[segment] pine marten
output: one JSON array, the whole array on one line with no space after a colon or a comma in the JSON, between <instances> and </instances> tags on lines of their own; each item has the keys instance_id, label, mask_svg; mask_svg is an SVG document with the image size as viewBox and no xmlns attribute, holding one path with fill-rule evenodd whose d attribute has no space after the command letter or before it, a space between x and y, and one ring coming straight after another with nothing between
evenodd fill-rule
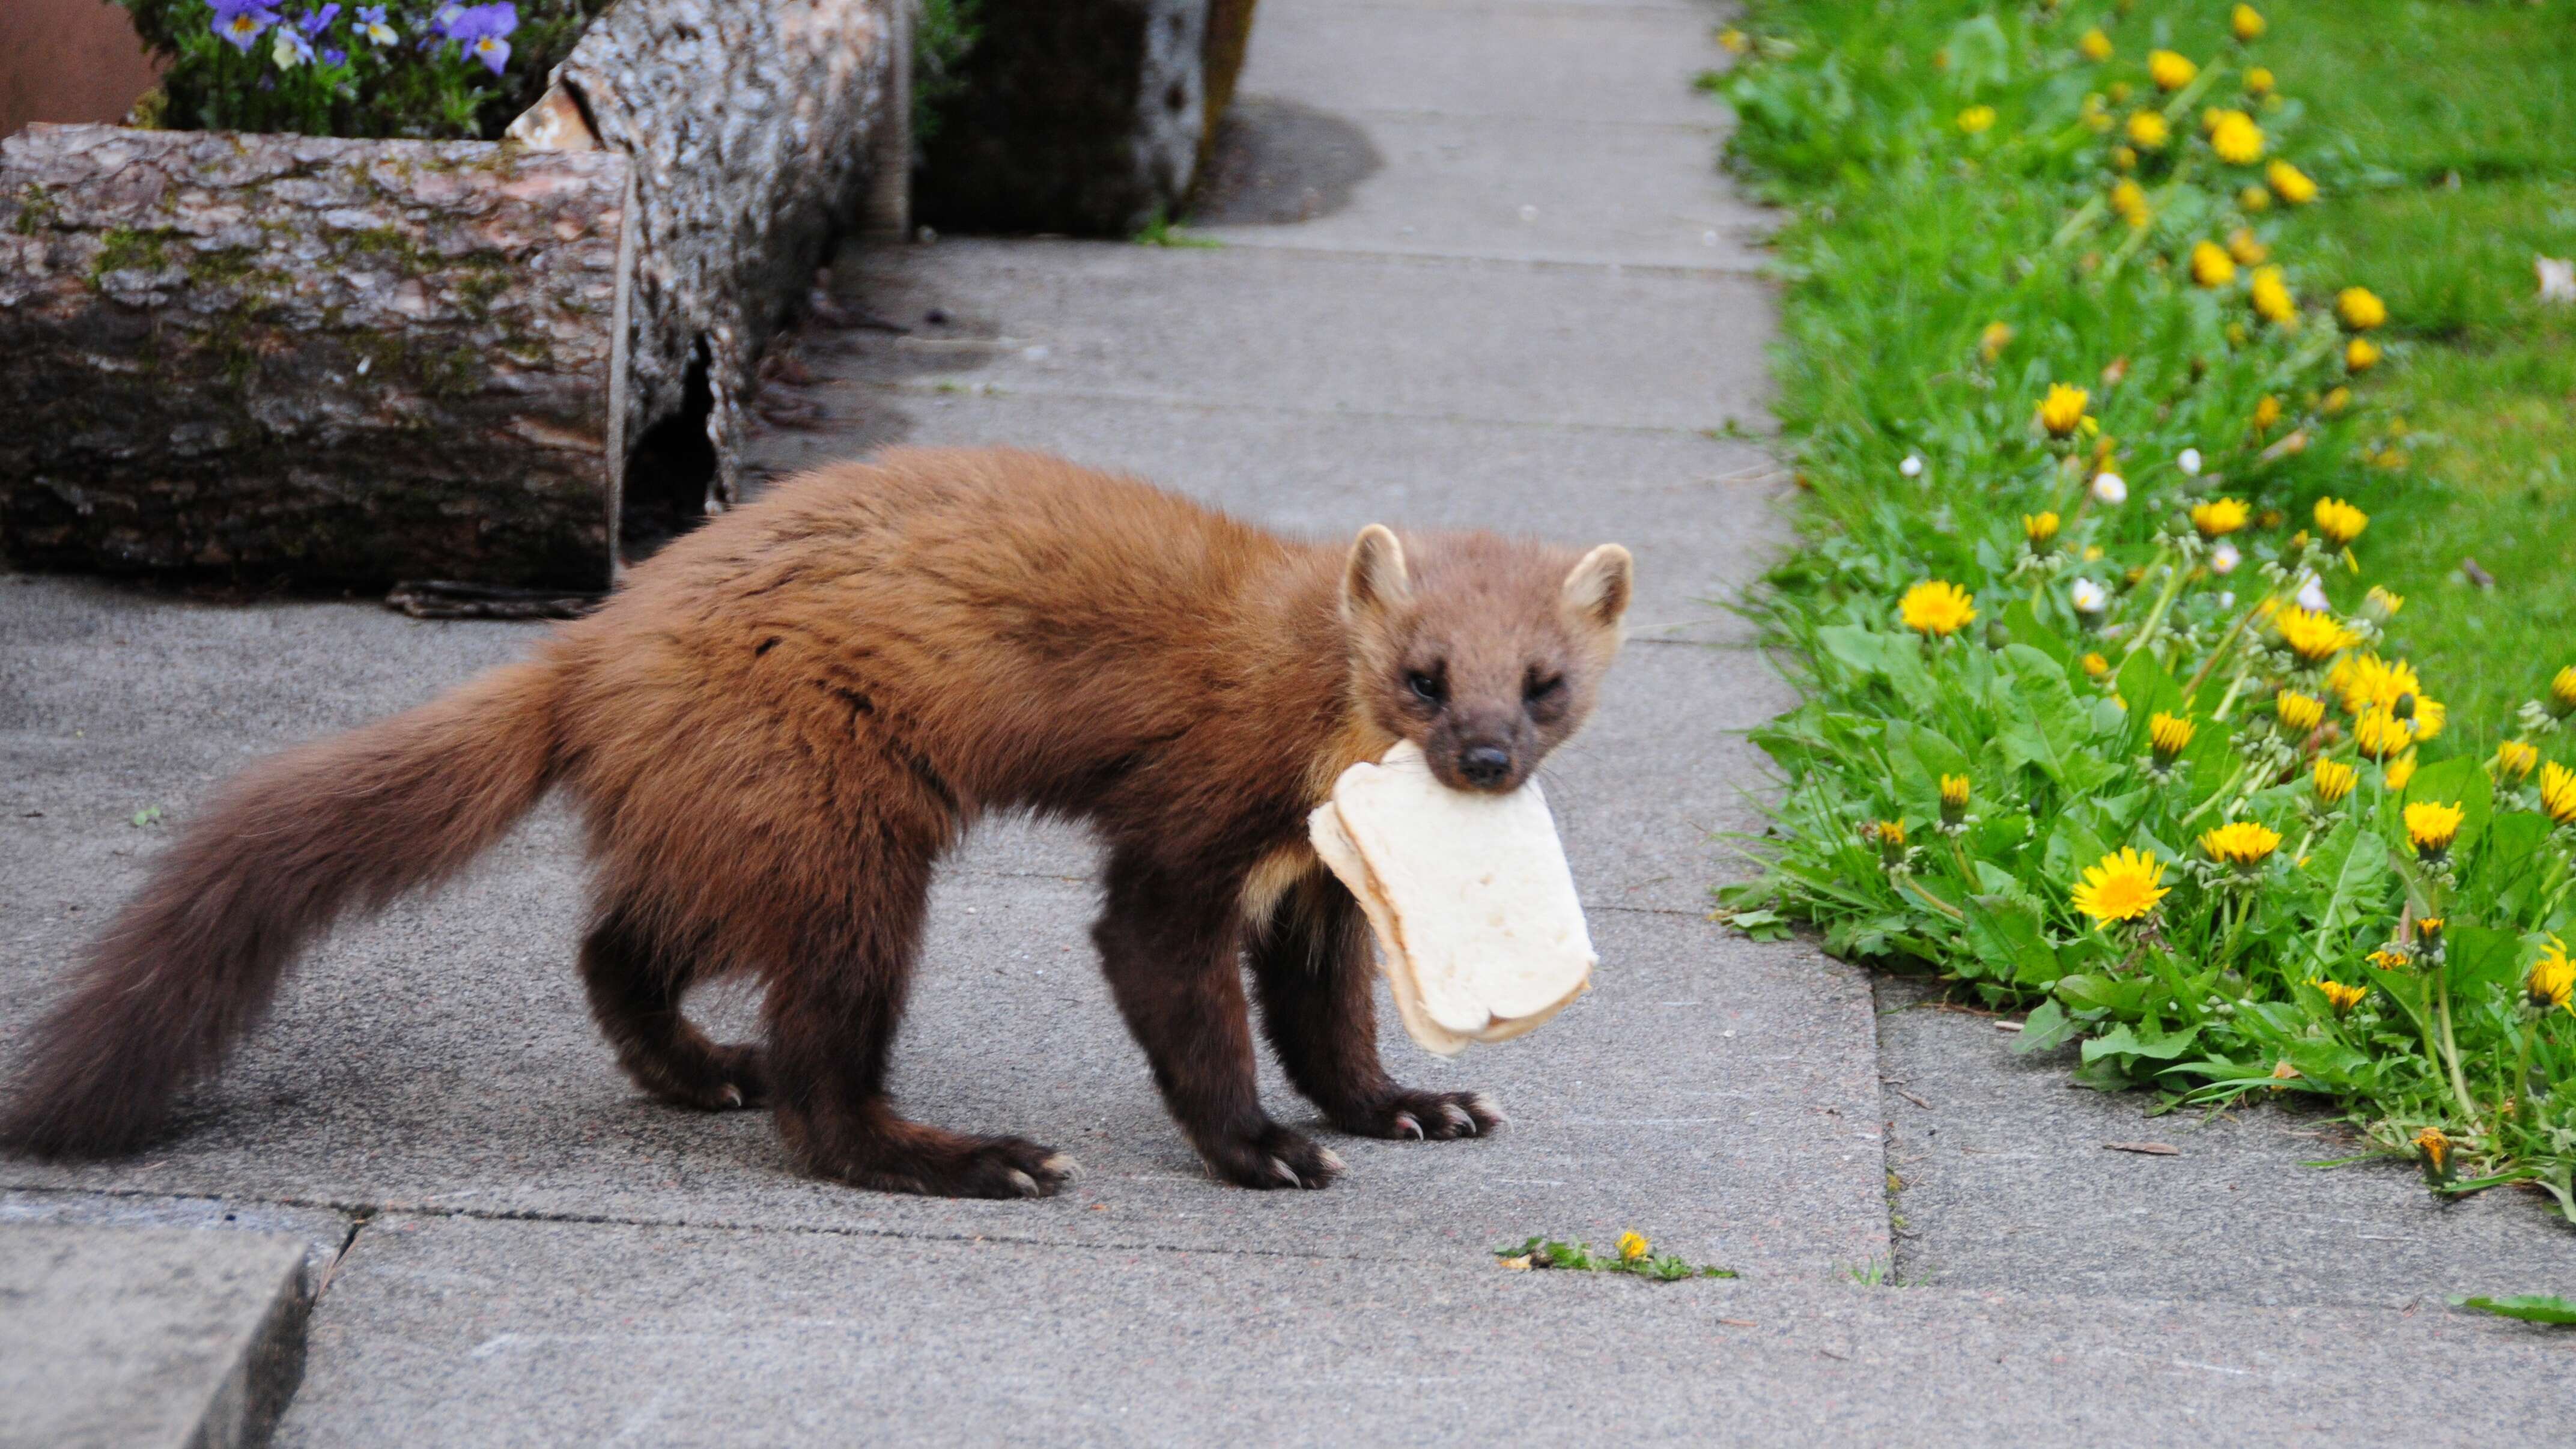
<instances>
[{"instance_id":1,"label":"pine marten","mask_svg":"<svg viewBox=\"0 0 2576 1449\"><path fill-rule=\"evenodd\" d=\"M1291 1082L1341 1131L1378 1138L1473 1137L1503 1121L1483 1094L1408 1090L1391 1080L1376 1054L1369 931L1360 908L1309 850L1306 819L1345 767L1412 739L1453 789L1509 792L1584 721L1617 648L1632 588L1630 555L1614 544L1581 554L1481 533L1397 535L1373 525L1348 550L1285 540L1141 483L1024 452L908 450L803 475L640 564L598 612L558 628L527 661L498 668L413 711L267 760L230 783L162 858L32 1041L0 1139L36 1156L97 1156L137 1149L264 1011L298 949L355 905L372 909L452 875L557 786L585 813L596 900L578 963L595 1017L629 1076L659 1099L709 1111L767 1105L800 1169L869 1188L955 1196L1048 1196L1068 1178L1069 1160L1030 1140L961 1135L897 1116L885 1080L937 861L979 816L1015 809L1088 822L1106 844L1105 905L1093 932L1108 981L1173 1116L1217 1177L1249 1187L1323 1187L1342 1170L1336 1155L1262 1110L1242 966L1247 955L1266 1033ZM738 973L765 986L763 1043L715 1044L680 1009L692 984Z\"/></svg>"}]
</instances>

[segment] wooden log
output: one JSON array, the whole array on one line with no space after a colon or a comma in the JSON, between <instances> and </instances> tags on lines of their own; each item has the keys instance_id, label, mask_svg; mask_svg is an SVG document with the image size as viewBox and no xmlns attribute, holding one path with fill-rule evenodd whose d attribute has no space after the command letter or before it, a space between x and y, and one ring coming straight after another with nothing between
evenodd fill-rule
<instances>
[{"instance_id":1,"label":"wooden log","mask_svg":"<svg viewBox=\"0 0 2576 1449\"><path fill-rule=\"evenodd\" d=\"M611 450L620 246L628 231L626 158L608 153L549 153L479 142L436 144L37 125L0 145L0 416L0 532L13 559L37 566L229 571L312 582L366 582L430 572L601 588L610 575L614 522L603 480Z\"/></svg>"}]
</instances>

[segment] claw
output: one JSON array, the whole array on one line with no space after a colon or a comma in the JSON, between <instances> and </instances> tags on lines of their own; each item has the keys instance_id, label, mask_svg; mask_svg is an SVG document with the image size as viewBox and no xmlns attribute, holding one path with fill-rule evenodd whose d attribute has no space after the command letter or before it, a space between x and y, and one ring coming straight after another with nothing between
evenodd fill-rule
<instances>
[{"instance_id":1,"label":"claw","mask_svg":"<svg viewBox=\"0 0 2576 1449\"><path fill-rule=\"evenodd\" d=\"M1491 1096L1481 1091L1472 1093L1466 1098L1470 1107L1490 1120L1491 1125L1499 1127L1508 1124L1510 1120Z\"/></svg>"},{"instance_id":2,"label":"claw","mask_svg":"<svg viewBox=\"0 0 2576 1449\"><path fill-rule=\"evenodd\" d=\"M1393 1124L1400 1134L1415 1140L1424 1140L1425 1134L1418 1120L1409 1112L1399 1112L1394 1119Z\"/></svg>"},{"instance_id":3,"label":"claw","mask_svg":"<svg viewBox=\"0 0 2576 1449\"><path fill-rule=\"evenodd\" d=\"M1078 1164L1069 1155L1062 1153L1052 1153L1039 1164L1041 1169L1052 1174L1065 1181L1070 1181L1076 1177L1079 1171Z\"/></svg>"},{"instance_id":4,"label":"claw","mask_svg":"<svg viewBox=\"0 0 2576 1449\"><path fill-rule=\"evenodd\" d=\"M1303 1180L1295 1170L1283 1159L1273 1157L1270 1161L1274 1174L1289 1185L1301 1187L1305 1185Z\"/></svg>"},{"instance_id":5,"label":"claw","mask_svg":"<svg viewBox=\"0 0 2576 1449\"><path fill-rule=\"evenodd\" d=\"M1040 1195L1040 1189L1036 1180L1029 1173L1014 1169L1009 1172L1009 1177L1021 1196L1034 1198Z\"/></svg>"},{"instance_id":6,"label":"claw","mask_svg":"<svg viewBox=\"0 0 2576 1449\"><path fill-rule=\"evenodd\" d=\"M723 1087L722 1096L727 1106L738 1109L744 1105L744 1098L739 1088L729 1083Z\"/></svg>"},{"instance_id":7,"label":"claw","mask_svg":"<svg viewBox=\"0 0 2576 1449\"><path fill-rule=\"evenodd\" d=\"M1468 1135L1474 1135L1477 1130L1474 1118L1463 1109L1451 1103L1444 1102L1439 1106L1447 1126L1462 1131Z\"/></svg>"}]
</instances>

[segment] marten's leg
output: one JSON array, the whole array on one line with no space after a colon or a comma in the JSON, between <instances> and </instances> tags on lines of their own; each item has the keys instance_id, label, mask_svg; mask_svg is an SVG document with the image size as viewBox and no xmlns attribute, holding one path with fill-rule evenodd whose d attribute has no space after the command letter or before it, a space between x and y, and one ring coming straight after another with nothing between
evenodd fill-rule
<instances>
[{"instance_id":1,"label":"marten's leg","mask_svg":"<svg viewBox=\"0 0 2576 1449\"><path fill-rule=\"evenodd\" d=\"M681 999L692 979L687 957L660 947L635 927L632 914L614 903L605 910L580 949L580 967L595 1018L615 1050L621 1067L637 1084L663 1101L706 1110L727 1110L762 1105L768 1093L763 1049L754 1045L720 1045L711 1041L682 1014Z\"/></svg>"},{"instance_id":2,"label":"marten's leg","mask_svg":"<svg viewBox=\"0 0 2576 1449\"><path fill-rule=\"evenodd\" d=\"M1251 1031L1242 983L1240 923L1236 889L1158 871L1137 852L1118 850L1108 864L1106 909L1093 930L1108 980L1124 1018L1147 1054L1156 1083L1183 1132L1219 1177L1246 1187L1323 1187L1342 1171L1340 1159L1302 1134L1270 1120L1258 1102Z\"/></svg>"},{"instance_id":3,"label":"marten's leg","mask_svg":"<svg viewBox=\"0 0 2576 1449\"><path fill-rule=\"evenodd\" d=\"M1403 1088L1389 1078L1377 1054L1371 932L1363 911L1341 883L1317 874L1303 879L1277 906L1251 951L1265 1030L1290 1081L1344 1131L1368 1137L1449 1139L1488 1133L1505 1120L1491 1099L1479 1092L1427 1092Z\"/></svg>"},{"instance_id":4,"label":"marten's leg","mask_svg":"<svg viewBox=\"0 0 2576 1449\"><path fill-rule=\"evenodd\" d=\"M908 1121L896 1114L884 1088L887 1068L916 953L929 884L928 862L889 866L865 883L849 883L852 898L809 910L793 931L790 955L770 973L771 1082L779 1130L801 1166L812 1174L870 1188L941 1196L1003 1198L1051 1195L1070 1177L1072 1162L1051 1149L1017 1137L980 1138Z\"/></svg>"}]
</instances>

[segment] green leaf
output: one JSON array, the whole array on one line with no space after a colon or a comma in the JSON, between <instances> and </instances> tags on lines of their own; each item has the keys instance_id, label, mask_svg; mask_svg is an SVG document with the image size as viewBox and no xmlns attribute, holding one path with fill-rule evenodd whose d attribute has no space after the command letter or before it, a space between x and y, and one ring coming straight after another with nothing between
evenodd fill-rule
<instances>
[{"instance_id":1,"label":"green leaf","mask_svg":"<svg viewBox=\"0 0 2576 1449\"><path fill-rule=\"evenodd\" d=\"M2118 672L2116 685L2119 696L2128 705L2128 716L2143 730L2154 713L2161 712L2182 716L2187 713L2181 688L2149 651L2142 649L2124 663ZM2205 735L2223 732L2205 728L2200 732Z\"/></svg>"},{"instance_id":2,"label":"green leaf","mask_svg":"<svg viewBox=\"0 0 2576 1449\"><path fill-rule=\"evenodd\" d=\"M2465 925L2445 927L2444 951L2454 988L2515 982L2520 974L2518 967L2523 951L2523 939L2513 932Z\"/></svg>"},{"instance_id":3,"label":"green leaf","mask_svg":"<svg viewBox=\"0 0 2576 1449\"><path fill-rule=\"evenodd\" d=\"M2196 1042L2200 1029L2197 1025L2168 1033L2145 1023L2136 1028L2124 1023L2083 1044L2082 1059L2088 1063L2112 1056L2128 1056L2162 1062L2171 1062L2184 1056Z\"/></svg>"},{"instance_id":4,"label":"green leaf","mask_svg":"<svg viewBox=\"0 0 2576 1449\"><path fill-rule=\"evenodd\" d=\"M2079 1010L2101 1010L2116 1016L2134 1016L2141 1010L2149 984L2135 980L2088 974L2064 976L2055 984L2054 991L2058 999Z\"/></svg>"},{"instance_id":5,"label":"green leaf","mask_svg":"<svg viewBox=\"0 0 2576 1449\"><path fill-rule=\"evenodd\" d=\"M2454 1296L2449 1300L2453 1306L2524 1321L2555 1325L2576 1325L2576 1301L2549 1295L2525 1295L2509 1297L2466 1296Z\"/></svg>"},{"instance_id":6,"label":"green leaf","mask_svg":"<svg viewBox=\"0 0 2576 1449\"><path fill-rule=\"evenodd\" d=\"M2043 989L2054 983L2062 973L2054 951L2045 940L2037 904L2022 893L1980 895L1973 898L1967 921L1968 940L1987 969L1985 977Z\"/></svg>"},{"instance_id":7,"label":"green leaf","mask_svg":"<svg viewBox=\"0 0 2576 1449\"><path fill-rule=\"evenodd\" d=\"M2002 617L2014 643L2032 647L2056 664L2061 674L2073 666L2077 657L2061 636L2041 621L2027 599L2017 599L2005 609Z\"/></svg>"},{"instance_id":8,"label":"green leaf","mask_svg":"<svg viewBox=\"0 0 2576 1449\"><path fill-rule=\"evenodd\" d=\"M1996 738L2008 764L2016 768L2035 765L2071 795L2087 794L2114 774L2117 766L2090 748L2093 731L2087 713L2063 682L2032 680L2021 693L2024 713L2002 720Z\"/></svg>"},{"instance_id":9,"label":"green leaf","mask_svg":"<svg viewBox=\"0 0 2576 1449\"><path fill-rule=\"evenodd\" d=\"M2010 1050L2016 1054L2025 1054L2057 1048L2081 1033L2082 1024L2069 1017L2055 998L2044 1001L2029 1013L2023 1024L2023 1029L2013 1040Z\"/></svg>"}]
</instances>

